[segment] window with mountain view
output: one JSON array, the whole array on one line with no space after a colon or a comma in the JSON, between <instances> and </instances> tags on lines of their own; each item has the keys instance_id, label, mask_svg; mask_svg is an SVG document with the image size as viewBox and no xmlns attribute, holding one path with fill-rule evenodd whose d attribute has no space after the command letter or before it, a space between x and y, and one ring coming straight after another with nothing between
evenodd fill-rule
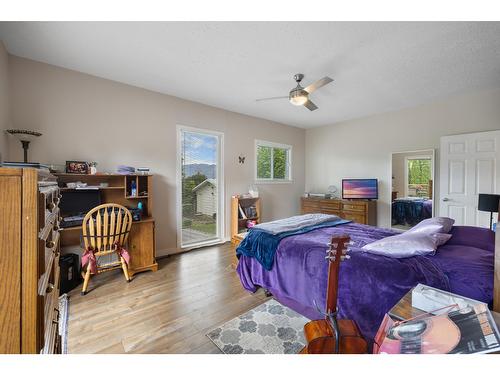
<instances>
[{"instance_id":1,"label":"window with mountain view","mask_svg":"<svg viewBox=\"0 0 500 375\"><path fill-rule=\"evenodd\" d=\"M218 227L219 205L219 192L218 169L220 136L209 133L182 130L180 135L181 167L181 203L182 207L181 218L181 246L187 246L220 238L220 231Z\"/></svg>"},{"instance_id":2,"label":"window with mountain view","mask_svg":"<svg viewBox=\"0 0 500 375\"><path fill-rule=\"evenodd\" d=\"M291 181L291 176L290 172L291 168L291 146L278 144L262 141L256 141L256 181L274 181L278 182L283 181Z\"/></svg>"}]
</instances>

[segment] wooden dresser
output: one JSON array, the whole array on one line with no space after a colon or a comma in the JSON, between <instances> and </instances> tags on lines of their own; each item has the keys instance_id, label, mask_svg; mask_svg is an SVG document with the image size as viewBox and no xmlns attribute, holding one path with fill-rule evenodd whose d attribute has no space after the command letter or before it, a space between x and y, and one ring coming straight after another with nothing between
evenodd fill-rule
<instances>
[{"instance_id":1,"label":"wooden dresser","mask_svg":"<svg viewBox=\"0 0 500 375\"><path fill-rule=\"evenodd\" d=\"M35 169L0 168L0 332L0 353L58 353L60 349L58 328L59 268L59 209L58 205L60 198L59 189L56 182L47 181L50 177L49 173Z\"/></svg>"},{"instance_id":2,"label":"wooden dresser","mask_svg":"<svg viewBox=\"0 0 500 375\"><path fill-rule=\"evenodd\" d=\"M301 197L301 214L314 213L323 213L337 215L344 219L351 220L357 223L376 226L377 218L377 210L376 201L360 200L323 199L317 198Z\"/></svg>"}]
</instances>

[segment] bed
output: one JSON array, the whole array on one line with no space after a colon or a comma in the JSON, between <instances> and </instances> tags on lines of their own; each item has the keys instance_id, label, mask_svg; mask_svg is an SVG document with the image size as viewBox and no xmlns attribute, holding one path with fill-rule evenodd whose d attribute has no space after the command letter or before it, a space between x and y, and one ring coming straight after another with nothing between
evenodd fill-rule
<instances>
[{"instance_id":1,"label":"bed","mask_svg":"<svg viewBox=\"0 0 500 375\"><path fill-rule=\"evenodd\" d=\"M418 256L402 259L390 258L365 252L360 249L364 244L399 233L393 230L352 223L347 223L333 227L324 227L305 233L284 238L280 241L275 254L273 267L268 271L253 257L241 255L237 268L237 272L244 288L253 293L260 287L267 289L280 302L310 319L318 319L323 317L315 306L315 301L319 307L325 306L325 296L327 277L327 263L324 258L327 244L333 235L349 234L353 242L351 258L341 264L339 286L339 316L355 320L366 339L372 341L384 315L394 305L414 286L421 283L479 300L492 305L495 293L495 309L500 309L500 263L500 245L498 238L496 251L494 233L483 228L456 226L451 229L452 238L444 245L439 247L434 256ZM494 271L495 251L499 253L496 258L497 266Z\"/></svg>"},{"instance_id":2,"label":"bed","mask_svg":"<svg viewBox=\"0 0 500 375\"><path fill-rule=\"evenodd\" d=\"M392 225L408 225L412 226L428 218L432 217L432 199L420 199L398 198L392 202Z\"/></svg>"}]
</instances>

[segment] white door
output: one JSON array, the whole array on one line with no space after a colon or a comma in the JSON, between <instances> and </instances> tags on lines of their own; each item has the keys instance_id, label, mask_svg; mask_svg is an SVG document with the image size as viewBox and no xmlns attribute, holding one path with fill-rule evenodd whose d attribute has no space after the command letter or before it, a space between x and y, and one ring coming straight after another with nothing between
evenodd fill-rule
<instances>
[{"instance_id":1,"label":"white door","mask_svg":"<svg viewBox=\"0 0 500 375\"><path fill-rule=\"evenodd\" d=\"M490 213L478 211L478 193L485 193L498 194L500 186L500 131L484 132L474 133L442 137L440 147L440 216L447 216L455 219L457 225L465 225L485 227L489 227Z\"/></svg>"}]
</instances>

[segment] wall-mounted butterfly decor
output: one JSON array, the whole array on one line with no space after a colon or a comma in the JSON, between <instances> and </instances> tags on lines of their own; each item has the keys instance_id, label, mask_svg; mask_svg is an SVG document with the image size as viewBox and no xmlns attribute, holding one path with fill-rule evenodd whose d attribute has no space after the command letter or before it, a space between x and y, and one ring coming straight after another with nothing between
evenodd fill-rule
<instances>
[{"instance_id":1,"label":"wall-mounted butterfly decor","mask_svg":"<svg viewBox=\"0 0 500 375\"><path fill-rule=\"evenodd\" d=\"M245 156L241 155L239 157L238 155L239 161L240 164L244 164L245 160Z\"/></svg>"}]
</instances>

